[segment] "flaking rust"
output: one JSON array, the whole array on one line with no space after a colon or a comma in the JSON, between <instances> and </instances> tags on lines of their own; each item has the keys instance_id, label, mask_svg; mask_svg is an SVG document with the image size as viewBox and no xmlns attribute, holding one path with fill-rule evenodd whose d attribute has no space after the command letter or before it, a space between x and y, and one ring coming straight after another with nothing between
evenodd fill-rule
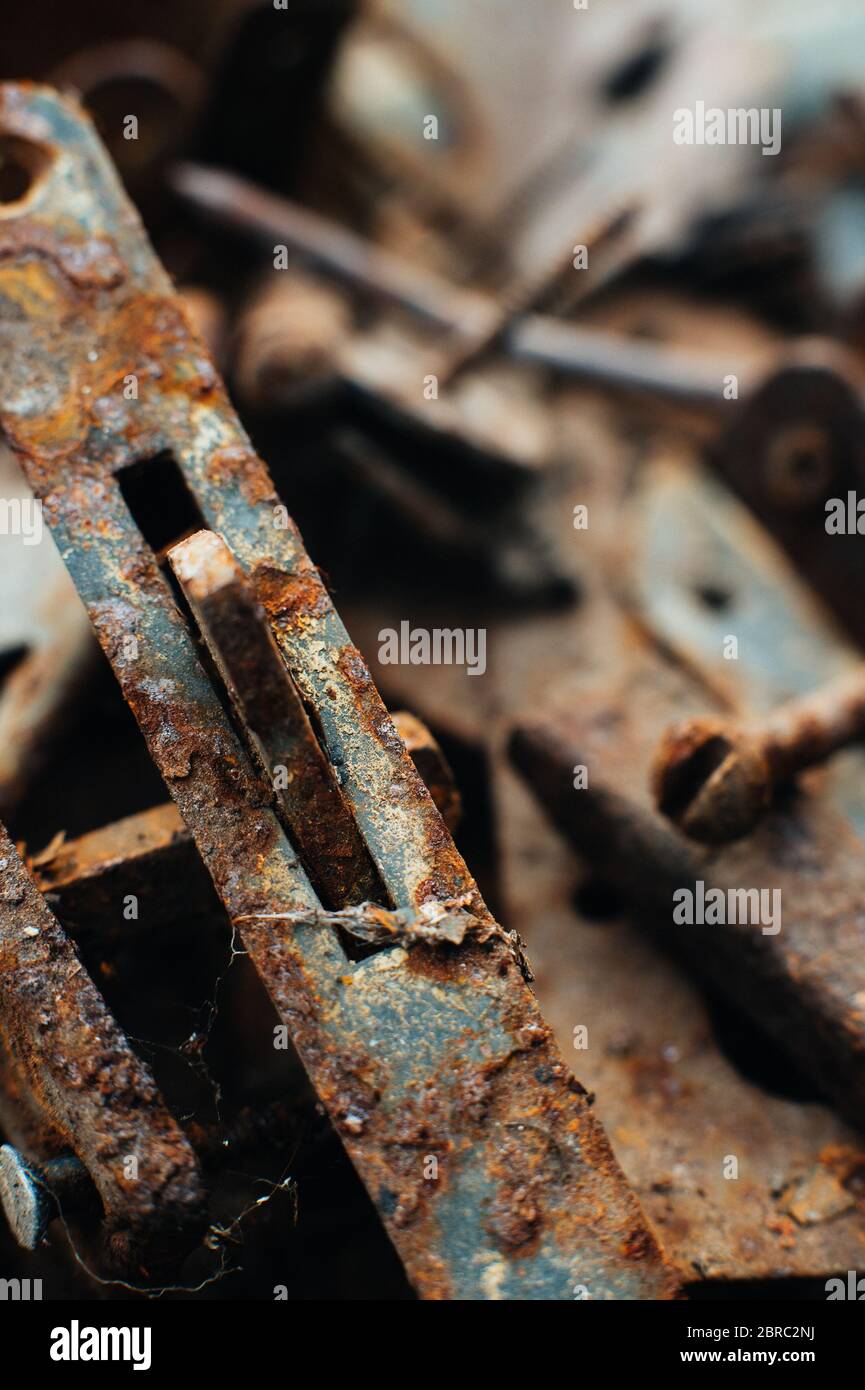
<instances>
[{"instance_id":1,"label":"flaking rust","mask_svg":"<svg viewBox=\"0 0 865 1390\"><path fill-rule=\"evenodd\" d=\"M146 1067L131 1049L6 833L0 826L0 1039L33 1112L52 1117L55 1141L73 1148L89 1172L104 1205L110 1249L116 1263L126 1269L151 1268L189 1248L204 1229L206 1206L198 1166L191 1146L166 1108Z\"/></svg>"},{"instance_id":2,"label":"flaking rust","mask_svg":"<svg viewBox=\"0 0 865 1390\"><path fill-rule=\"evenodd\" d=\"M152 753L219 892L422 1297L571 1299L579 1287L595 1299L672 1297L675 1283L585 1096L562 1061L507 940L473 931L461 943L385 947L361 960L349 959L334 929L320 923L321 904L273 810L272 793L230 725L164 577L124 501L116 474L128 466L170 451L206 527L222 536L256 591L293 680L315 719L328 758L394 911L460 898L478 923L493 922L291 523L276 525L279 498L232 411L218 377L150 247L86 118L75 105L44 88L8 85L0 93L0 129L37 144L45 157L31 192L0 212L0 408L4 430L23 465Z\"/></svg>"},{"instance_id":3,"label":"flaking rust","mask_svg":"<svg viewBox=\"0 0 865 1390\"><path fill-rule=\"evenodd\" d=\"M301 700L273 640L267 620L243 572L221 537L201 530L170 549L168 558L221 676L264 777L275 781L282 818L324 900L358 902L381 895L381 887L331 768L323 754Z\"/></svg>"},{"instance_id":4,"label":"flaking rust","mask_svg":"<svg viewBox=\"0 0 865 1390\"><path fill-rule=\"evenodd\" d=\"M688 718L707 697L695 679L648 650L636 656L614 692L581 689L577 701L570 681L553 693L548 708L517 724L510 746L514 762L539 797L548 815L601 873L613 878L644 921L791 1054L854 1127L861 1128L865 1104L865 992L862 841L830 801L803 792L768 812L752 836L724 846L705 849L680 833L654 807L648 776L658 738L673 716ZM683 892L701 903L712 889L728 904L721 920L696 908L689 921L673 911ZM590 784L579 796L572 796L573 766L588 767Z\"/></svg>"},{"instance_id":5,"label":"flaking rust","mask_svg":"<svg viewBox=\"0 0 865 1390\"><path fill-rule=\"evenodd\" d=\"M220 910L209 878L174 802L170 801L52 846L30 861L36 880L64 927L76 942L107 945L115 938L194 918L198 914L218 916ZM418 718L402 710L392 716L400 735L448 825L459 817L460 799L451 770L431 733ZM137 919L113 921L112 905L134 893L140 910Z\"/></svg>"}]
</instances>

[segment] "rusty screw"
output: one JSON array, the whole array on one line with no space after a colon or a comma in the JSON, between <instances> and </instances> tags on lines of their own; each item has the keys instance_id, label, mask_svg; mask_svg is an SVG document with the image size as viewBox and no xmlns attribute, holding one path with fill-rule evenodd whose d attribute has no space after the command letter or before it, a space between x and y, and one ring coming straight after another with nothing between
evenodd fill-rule
<instances>
[{"instance_id":1,"label":"rusty screw","mask_svg":"<svg viewBox=\"0 0 865 1390\"><path fill-rule=\"evenodd\" d=\"M658 809L691 838L709 845L723 844L747 835L770 805L777 790L791 781L799 771L825 760L836 751L865 738L865 673L860 669L810 695L778 707L762 724L745 727L720 718L696 718L671 728L662 736L651 770L651 785Z\"/></svg>"},{"instance_id":2,"label":"rusty screw","mask_svg":"<svg viewBox=\"0 0 865 1390\"><path fill-rule=\"evenodd\" d=\"M28 1250L35 1250L45 1236L49 1223L61 1210L66 1213L81 1209L92 1200L93 1186L86 1168L75 1155L66 1155L37 1164L27 1159L11 1145L1 1145L0 1150L0 1201L11 1232L19 1245Z\"/></svg>"}]
</instances>

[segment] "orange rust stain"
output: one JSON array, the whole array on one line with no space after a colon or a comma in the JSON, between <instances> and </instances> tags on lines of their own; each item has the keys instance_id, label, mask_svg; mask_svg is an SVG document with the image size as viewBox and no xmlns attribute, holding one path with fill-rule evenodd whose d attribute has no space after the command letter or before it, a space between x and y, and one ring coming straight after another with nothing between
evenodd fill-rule
<instances>
[{"instance_id":1,"label":"orange rust stain","mask_svg":"<svg viewBox=\"0 0 865 1390\"><path fill-rule=\"evenodd\" d=\"M326 614L330 608L330 601L317 569L310 564L309 568L290 575L273 566L263 564L256 567L252 576L258 598L270 619L281 629L301 624L306 620L315 620Z\"/></svg>"},{"instance_id":2,"label":"orange rust stain","mask_svg":"<svg viewBox=\"0 0 865 1390\"><path fill-rule=\"evenodd\" d=\"M29 321L44 319L52 322L56 320L61 300L60 290L56 278L46 263L37 259L29 259L0 266L0 283L3 299L11 306L16 306ZM8 309L4 316L9 318Z\"/></svg>"},{"instance_id":3,"label":"orange rust stain","mask_svg":"<svg viewBox=\"0 0 865 1390\"><path fill-rule=\"evenodd\" d=\"M216 484L231 481L237 483L245 500L252 506L265 502L275 504L279 501L268 473L262 462L252 449L233 445L215 451L208 461L207 470L209 476Z\"/></svg>"},{"instance_id":4,"label":"orange rust stain","mask_svg":"<svg viewBox=\"0 0 865 1390\"><path fill-rule=\"evenodd\" d=\"M125 280L125 269L112 241L103 234L82 235L79 225L68 218L64 226L61 219L54 219L50 225L30 217L0 224L0 259L19 259L25 256L36 256L51 261L78 290L114 288Z\"/></svg>"}]
</instances>

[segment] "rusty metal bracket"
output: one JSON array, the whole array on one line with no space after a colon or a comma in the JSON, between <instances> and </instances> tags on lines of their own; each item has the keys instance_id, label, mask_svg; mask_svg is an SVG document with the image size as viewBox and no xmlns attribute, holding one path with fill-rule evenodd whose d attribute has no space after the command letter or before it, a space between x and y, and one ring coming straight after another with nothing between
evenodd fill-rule
<instances>
[{"instance_id":1,"label":"rusty metal bracket","mask_svg":"<svg viewBox=\"0 0 865 1390\"><path fill-rule=\"evenodd\" d=\"M198 524L221 535L255 591L295 685L309 710L352 816L394 908L403 910L463 897L479 924L494 924L292 525L239 423L86 118L74 104L43 88L7 85L0 93L0 127L34 151L34 181L25 198L0 210L0 415L151 751L218 890L422 1297L571 1298L578 1283L600 1298L669 1297L675 1284L584 1095L565 1067L503 932L471 936L458 948L439 944L390 947L359 960L349 959L332 929L317 925L321 904L272 806L272 790L256 772L199 657L193 635L125 498L131 471L170 456Z\"/></svg>"},{"instance_id":2,"label":"rusty metal bracket","mask_svg":"<svg viewBox=\"0 0 865 1390\"><path fill-rule=\"evenodd\" d=\"M668 726L693 715L750 713L812 688L822 675L846 673L856 660L825 627L762 538L755 547L740 507L721 488L699 485L690 470L660 468L645 476L630 503L640 536L619 595L642 628L643 640L633 643L616 681L600 692L565 682L545 708L520 721L512 745L513 758L555 822L602 873L610 873L640 914L664 939L777 1039L851 1122L861 1127L865 1103L865 938L860 905L863 891L861 753L844 767L805 774L798 792L786 796L749 838L717 850L698 848L655 809L649 776L659 739ZM779 909L774 920L676 921L674 895L682 889L695 894L755 892L778 896ZM725 632L737 632L744 658L728 664L721 656ZM730 600L715 610L699 598L706 586ZM573 770L585 766L589 785L575 791ZM737 586L743 598L735 613L730 606ZM671 554L670 535L684 538Z\"/></svg>"},{"instance_id":3,"label":"rusty metal bracket","mask_svg":"<svg viewBox=\"0 0 865 1390\"><path fill-rule=\"evenodd\" d=\"M865 977L862 927L858 907L863 891L860 845L841 816L808 801L770 814L750 841L715 852L694 848L653 809L647 787L654 742L678 710L700 708L693 689L647 664L611 698L583 699L579 719L560 715L520 729L514 744L514 756L558 824L603 872L614 874L655 929L789 1050L853 1124L861 1125L865 1104ZM779 908L767 927L752 921L700 921L681 924L674 916L677 892L693 893L695 903L754 893ZM573 788L573 767L587 766L591 787L578 795ZM639 707L639 725L628 710Z\"/></svg>"},{"instance_id":4,"label":"rusty metal bracket","mask_svg":"<svg viewBox=\"0 0 865 1390\"><path fill-rule=\"evenodd\" d=\"M103 1202L111 1260L122 1268L150 1267L189 1248L204 1229L206 1206L196 1157L187 1139L166 1108L146 1067L131 1049L5 832L0 826L0 1036L5 1054L4 1066L14 1069L17 1094L39 1121L49 1119L54 1143L72 1148L84 1164Z\"/></svg>"},{"instance_id":5,"label":"rusty metal bracket","mask_svg":"<svg viewBox=\"0 0 865 1390\"><path fill-rule=\"evenodd\" d=\"M709 461L787 551L802 574L828 604L860 645L865 644L865 623L860 595L865 577L865 554L856 506L865 493L865 412L861 390L845 354L829 343L806 343L774 368L737 408L730 424L708 451ZM827 529L827 504L833 497L843 504L845 515L852 494L853 527L837 534Z\"/></svg>"},{"instance_id":6,"label":"rusty metal bracket","mask_svg":"<svg viewBox=\"0 0 865 1390\"><path fill-rule=\"evenodd\" d=\"M210 912L219 905L210 881L175 803L169 801L57 845L48 854L40 855L32 867L37 882L64 927L76 942L105 946L139 928L145 931ZM450 768L437 742L422 721L406 711L395 711L392 720L446 824L452 830L460 817L461 799ZM126 921L119 909L130 894L138 899L139 917Z\"/></svg>"}]
</instances>

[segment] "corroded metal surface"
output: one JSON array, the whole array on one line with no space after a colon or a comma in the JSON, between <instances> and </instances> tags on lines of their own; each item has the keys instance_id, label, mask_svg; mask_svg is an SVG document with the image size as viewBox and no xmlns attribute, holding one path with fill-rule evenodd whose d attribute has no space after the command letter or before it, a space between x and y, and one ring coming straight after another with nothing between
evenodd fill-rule
<instances>
[{"instance_id":1,"label":"corroded metal surface","mask_svg":"<svg viewBox=\"0 0 865 1390\"><path fill-rule=\"evenodd\" d=\"M492 920L292 525L274 526L277 497L83 115L45 88L5 87L0 96L0 127L44 149L43 172L25 201L4 209L0 226L2 423L36 493L152 753L245 944L422 1297L570 1298L577 1283L599 1298L666 1297L675 1284L580 1087L571 1079L502 932L453 946L389 947L359 961L349 960L334 933L315 924L320 903L271 806L269 789L257 775L199 661L192 637L119 489L118 471L170 451L206 527L221 533L253 583L298 690L315 714L327 754L394 908L418 909L437 900L463 898L480 924Z\"/></svg>"},{"instance_id":2,"label":"corroded metal surface","mask_svg":"<svg viewBox=\"0 0 865 1390\"><path fill-rule=\"evenodd\" d=\"M860 843L841 814L807 794L769 813L752 837L716 851L698 848L670 825L653 807L648 777L656 741L673 718L695 713L708 696L692 680L646 654L615 691L592 697L583 693L579 713L565 707L566 690L560 691L545 719L523 724L515 736L513 755L555 821L602 870L611 873L657 930L785 1046L853 1124L861 1124L865 1108L865 924L862 914L863 874ZM767 924L751 920L684 924L673 922L674 894L683 888L698 894L700 883L724 893L755 889L780 896L780 921ZM588 767L589 787L574 791L573 766Z\"/></svg>"},{"instance_id":3,"label":"corroded metal surface","mask_svg":"<svg viewBox=\"0 0 865 1390\"><path fill-rule=\"evenodd\" d=\"M827 601L860 645L865 634L860 597L865 566L862 536L854 528L838 534L827 531L827 502L834 497L846 504L850 491L861 497L864 469L862 398L849 361L838 348L807 344L769 374L740 405L731 424L708 452L712 463L792 557L800 572Z\"/></svg>"},{"instance_id":4,"label":"corroded metal surface","mask_svg":"<svg viewBox=\"0 0 865 1390\"><path fill-rule=\"evenodd\" d=\"M860 669L809 695L775 708L766 719L745 724L717 718L699 718L667 729L657 750L651 774L657 805L683 832L706 844L720 844L751 832L763 812L805 767L823 762L838 751L865 738L865 679Z\"/></svg>"},{"instance_id":5,"label":"corroded metal surface","mask_svg":"<svg viewBox=\"0 0 865 1390\"><path fill-rule=\"evenodd\" d=\"M452 771L438 743L426 725L409 711L395 711L392 716L394 724L419 774L427 787L449 830L453 832L460 821L462 810L461 796Z\"/></svg>"},{"instance_id":6,"label":"corroded metal surface","mask_svg":"<svg viewBox=\"0 0 865 1390\"><path fill-rule=\"evenodd\" d=\"M174 802L168 802L62 843L53 853L33 865L34 876L63 925L76 941L97 941L104 946L116 935L125 936L136 929L146 930L219 908L212 886ZM121 908L130 893L137 899L138 917L128 921Z\"/></svg>"},{"instance_id":7,"label":"corroded metal surface","mask_svg":"<svg viewBox=\"0 0 865 1390\"><path fill-rule=\"evenodd\" d=\"M55 1130L84 1162L103 1201L112 1253L122 1263L149 1262L170 1250L190 1246L203 1227L205 1209L197 1162L187 1140L166 1108L146 1067L131 1049L4 831L0 833L0 1037L34 1108L50 1116Z\"/></svg>"},{"instance_id":8,"label":"corroded metal surface","mask_svg":"<svg viewBox=\"0 0 865 1390\"><path fill-rule=\"evenodd\" d=\"M526 924L536 988L562 1048L573 1055L583 1082L597 1093L596 1107L624 1170L683 1280L754 1280L830 1274L858 1266L865 1239L865 1149L861 1135L803 1092L799 1078L785 1084L784 1066L769 1067L760 1035L725 1029L728 1012L709 1002L669 952L659 951L610 885L599 883L560 837L553 836L540 805L514 773L500 770L510 780L498 798L500 829L508 864L504 889L508 910ZM727 1156L738 1159L738 1179L724 1177ZM807 1216L799 1198L815 1196Z\"/></svg>"},{"instance_id":9,"label":"corroded metal surface","mask_svg":"<svg viewBox=\"0 0 865 1390\"><path fill-rule=\"evenodd\" d=\"M642 627L649 629L660 647L697 674L720 703L728 719L749 721L768 719L776 708L813 696L824 686L855 681L862 657L827 620L826 611L785 557L752 520L737 499L694 464L667 457L642 470L622 518L630 542L618 587ZM840 810L860 838L865 832L865 754L852 748L833 757L811 780L817 780L825 800ZM724 660L725 638L733 631L738 637L740 660Z\"/></svg>"},{"instance_id":10,"label":"corroded metal surface","mask_svg":"<svg viewBox=\"0 0 865 1390\"><path fill-rule=\"evenodd\" d=\"M590 855L576 855L551 831L540 801L508 769L502 746L509 723L527 713L543 720L551 692L566 679L559 703L576 717L589 687L612 688L644 643L641 631L707 683L693 704L670 708L670 720L710 706L714 689L725 713L756 713L856 667L856 660L782 556L731 494L701 469L691 450L659 449L637 472L611 445L611 423L593 418L591 401L581 396L569 438L568 491L589 506L593 524L576 546L562 486L545 503L544 526L593 578L583 604L529 623L502 619L488 633L492 680L482 683L487 703L465 701L454 669L383 666L376 676L385 692L489 755L505 918L521 924L545 1017L584 1084L597 1093L596 1106L621 1164L665 1246L686 1279L737 1280L828 1274L857 1265L865 1238L861 1136L815 1098L818 1090L796 1076L793 1086L774 1091L761 1060L769 1050L781 1071L787 1060L749 1030L737 1054L727 1047L730 1012L713 993L711 1006L676 958L655 944L641 925L641 879L629 908L621 899L619 864L597 917L583 887L595 892ZM852 751L835 759L819 773L821 796L833 801L854 826L864 827L862 756ZM352 610L350 626L372 653L377 626L400 620L396 603L372 621ZM795 1195L816 1185L829 1196L803 1225L787 1210ZM723 637L738 632L741 660L722 661ZM739 1156L739 1181L725 1180L722 1164L727 1153ZM574 1051L574 1025L588 1026L588 1048ZM560 792L577 798L570 767ZM434 622L434 615L415 605L415 622ZM615 601L627 579L628 605Z\"/></svg>"},{"instance_id":11,"label":"corroded metal surface","mask_svg":"<svg viewBox=\"0 0 865 1390\"><path fill-rule=\"evenodd\" d=\"M201 530L170 549L168 559L225 684L265 779L275 786L283 820L319 893L330 903L361 902L381 895L381 887L331 768L318 743L309 718L272 637L265 616L244 573L221 536Z\"/></svg>"},{"instance_id":12,"label":"corroded metal surface","mask_svg":"<svg viewBox=\"0 0 865 1390\"><path fill-rule=\"evenodd\" d=\"M199 914L212 913L219 906L211 883L175 802L167 802L64 842L37 856L31 866L37 881L63 925L76 941L96 939L104 945L115 935L126 936L137 927L147 930ZM449 829L459 819L460 797L450 768L430 731L415 715L396 710L393 721ZM125 898L132 893L138 901L138 917L128 921L121 912Z\"/></svg>"}]
</instances>

